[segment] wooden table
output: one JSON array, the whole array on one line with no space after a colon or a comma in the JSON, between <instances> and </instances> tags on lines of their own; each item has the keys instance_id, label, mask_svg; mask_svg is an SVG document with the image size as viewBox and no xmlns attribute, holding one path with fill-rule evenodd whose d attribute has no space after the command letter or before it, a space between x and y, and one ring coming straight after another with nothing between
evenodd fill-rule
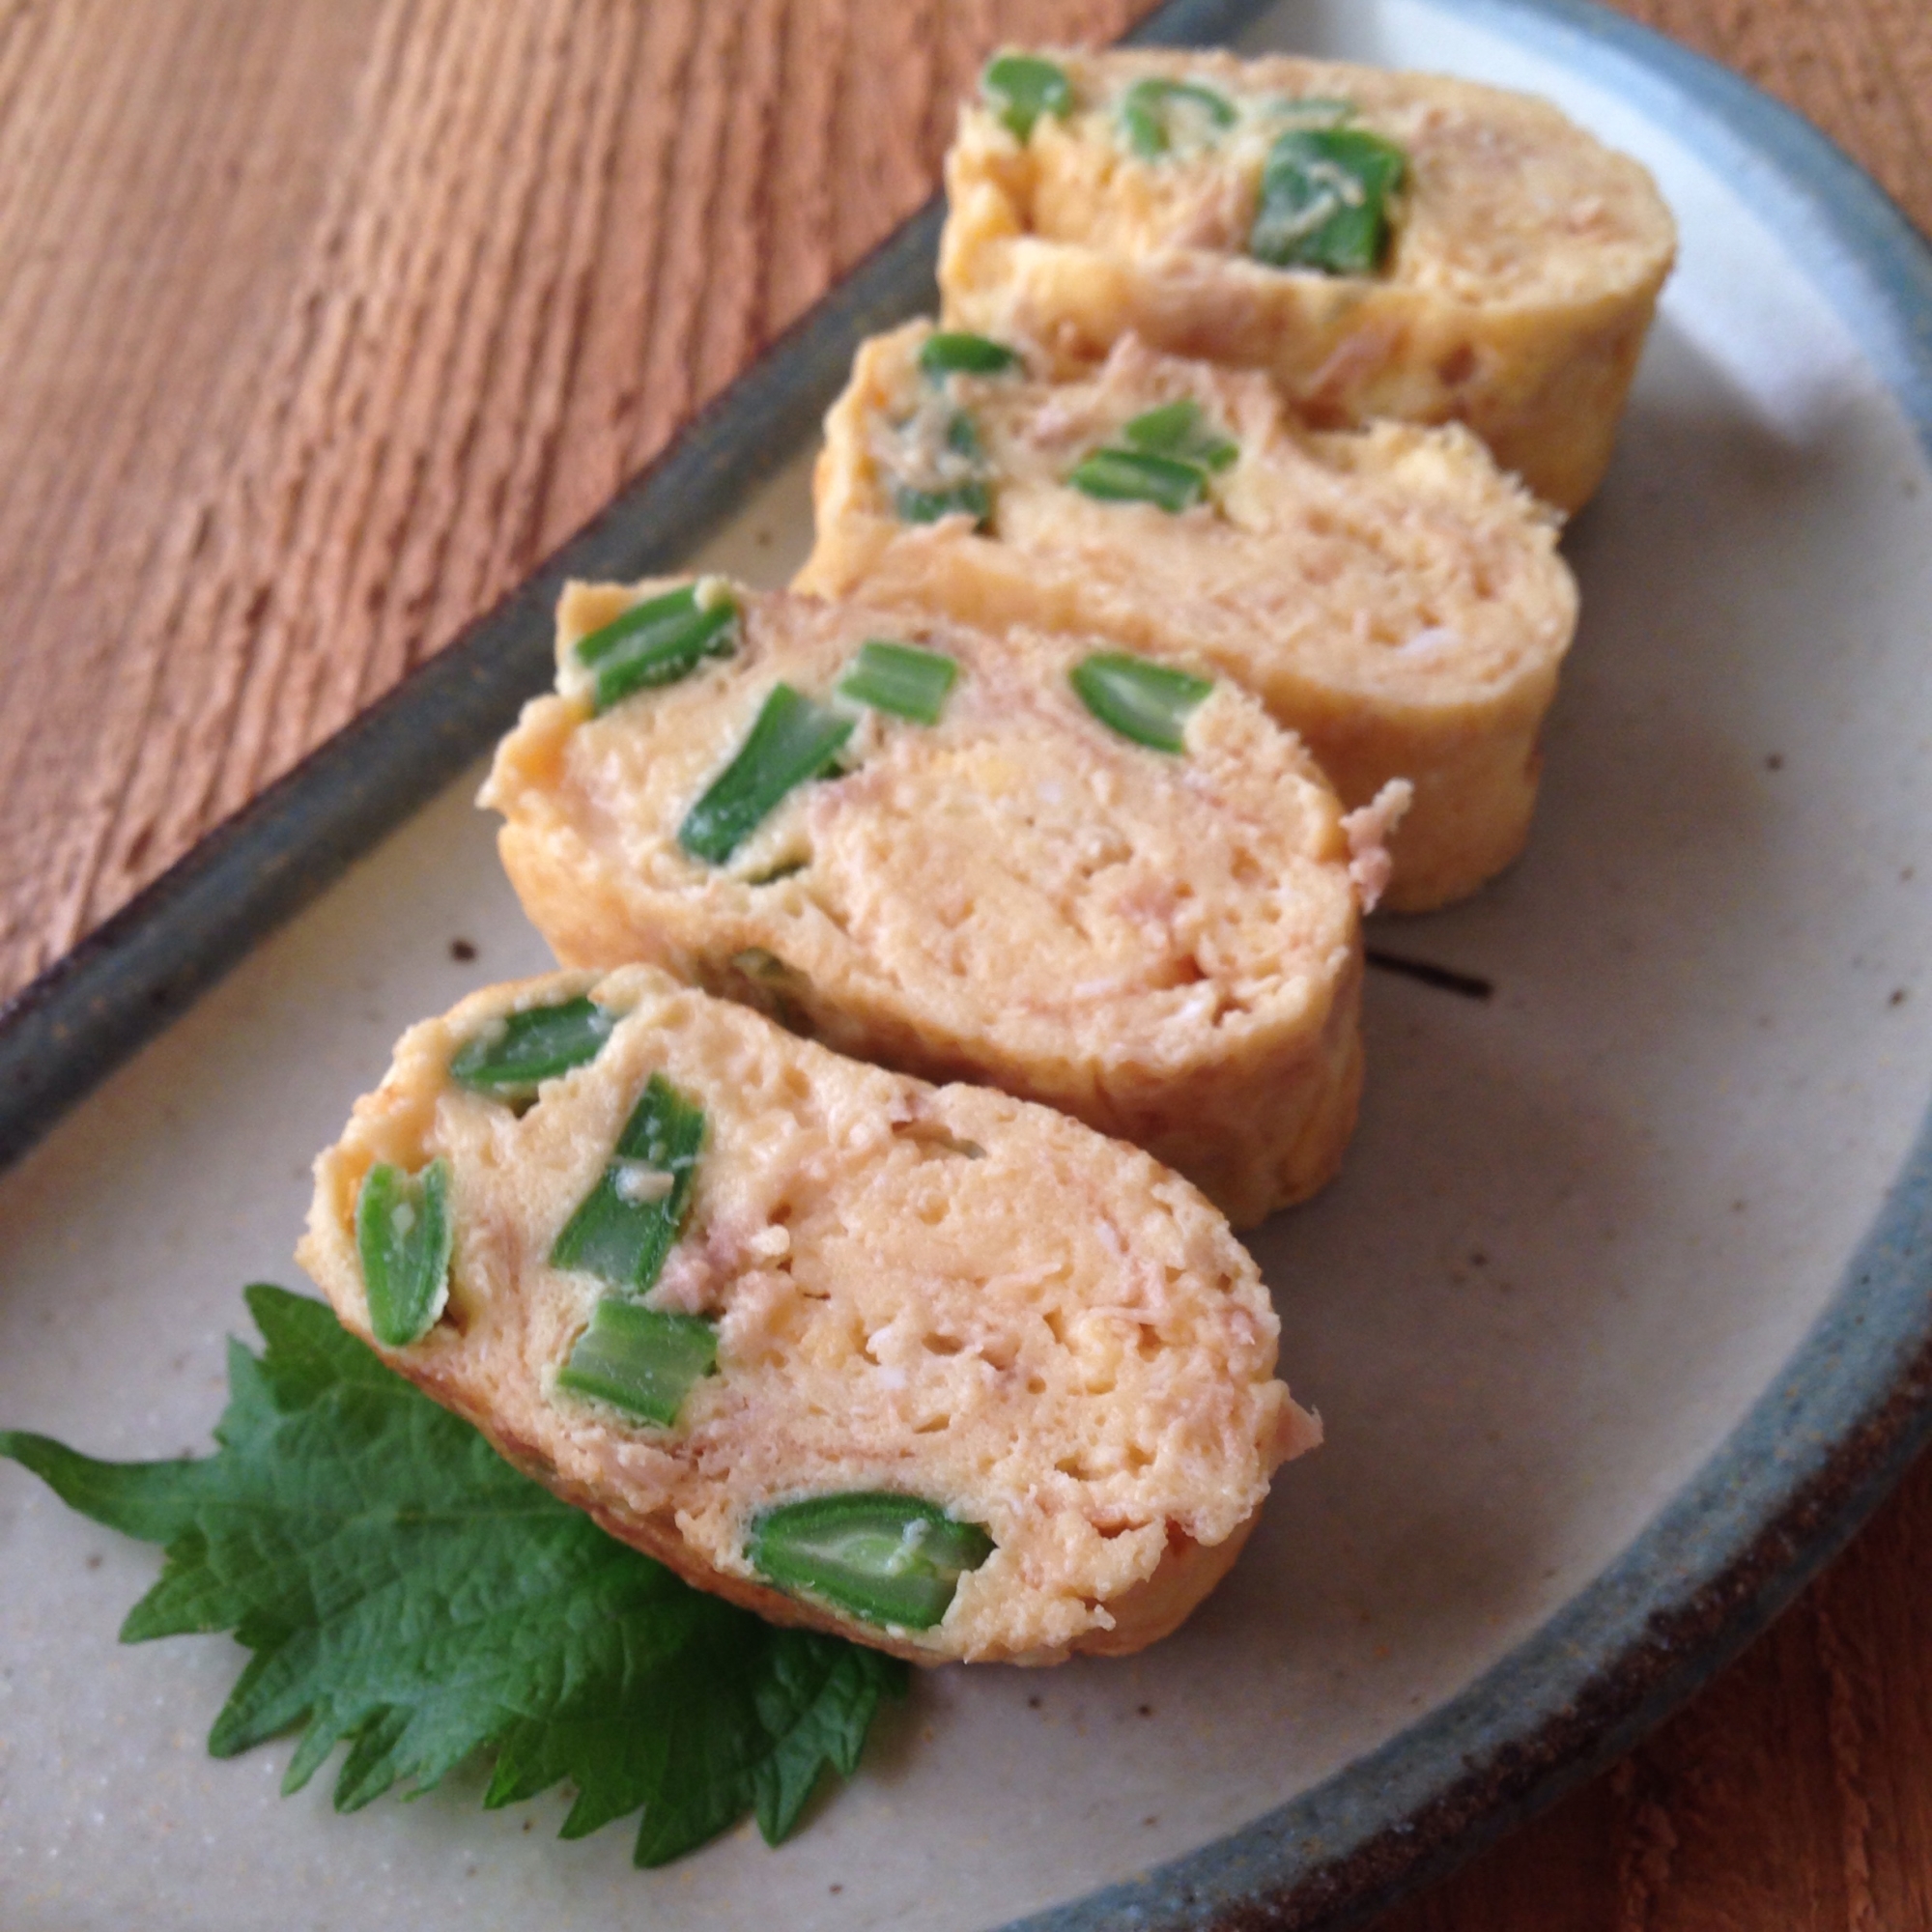
<instances>
[{"instance_id":1,"label":"wooden table","mask_svg":"<svg viewBox=\"0 0 1932 1932\"><path fill-rule=\"evenodd\" d=\"M1141 8L1128 0L7 0L0 12L0 596L10 625L0 723L0 995L15 990L221 819L439 646L599 506L736 369L932 188L954 99L997 41L1112 36ZM1628 1761L1385 1923L1390 1932L1660 1932L1932 1927L1932 1634L1914 1600L1932 1568L1932 1466L1921 1467L1845 1556L1746 1658ZM1906 0L1618 0L1631 13L1748 73L1839 138L1925 227L1932 227L1932 4Z\"/></svg>"}]
</instances>

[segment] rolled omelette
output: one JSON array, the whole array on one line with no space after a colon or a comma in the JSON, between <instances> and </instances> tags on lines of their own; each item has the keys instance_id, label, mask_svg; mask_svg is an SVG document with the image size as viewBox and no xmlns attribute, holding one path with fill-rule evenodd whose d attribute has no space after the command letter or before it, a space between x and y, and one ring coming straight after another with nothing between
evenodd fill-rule
<instances>
[{"instance_id":1,"label":"rolled omelette","mask_svg":"<svg viewBox=\"0 0 1932 1932\"><path fill-rule=\"evenodd\" d=\"M348 1327L539 1481L691 1581L781 1623L819 1628L926 1663L952 1660L1054 1662L1075 1652L1127 1653L1173 1630L1234 1562L1280 1462L1319 1442L1320 1427L1275 1377L1277 1320L1253 1264L1199 1191L1148 1156L1052 1112L983 1090L927 1084L853 1063L645 966L563 974L485 989L402 1037L388 1074L317 1163L313 1208L298 1255Z\"/></svg>"},{"instance_id":2,"label":"rolled omelette","mask_svg":"<svg viewBox=\"0 0 1932 1932\"><path fill-rule=\"evenodd\" d=\"M608 968L639 959L759 1009L849 1056L934 1080L966 1079L1052 1106L1148 1150L1196 1181L1238 1226L1307 1195L1332 1176L1352 1128L1359 1090L1360 907L1387 878L1383 833L1396 797L1349 816L1305 750L1230 680L1124 654L1103 641L1024 630L993 635L916 611L762 593L706 579L568 588L559 607L557 692L532 701L499 751L480 801L503 814L499 852L526 909L563 964Z\"/></svg>"},{"instance_id":3,"label":"rolled omelette","mask_svg":"<svg viewBox=\"0 0 1932 1932\"><path fill-rule=\"evenodd\" d=\"M847 388L829 413L814 483L815 545L796 588L925 608L989 630L1014 624L1114 639L1140 652L1205 663L1257 694L1277 723L1299 733L1349 809L1366 808L1393 779L1411 781L1414 797L1391 844L1390 908L1424 911L1468 894L1517 857L1528 837L1540 772L1539 736L1577 621L1577 585L1556 549L1557 519L1501 471L1468 431L1380 422L1359 430L1318 433L1298 424L1265 376L1160 355L1123 335L1097 370L1062 383L1033 372L1037 352L919 322L864 344Z\"/></svg>"},{"instance_id":4,"label":"rolled omelette","mask_svg":"<svg viewBox=\"0 0 1932 1932\"><path fill-rule=\"evenodd\" d=\"M1659 291L1675 256L1675 226L1647 171L1532 96L1448 78L1286 57L1243 61L1217 51L1009 52L987 68L980 99L964 104L946 168L949 208L938 270L948 327L1037 343L1066 372L1097 359L1127 332L1167 353L1266 372L1308 419L1330 427L1380 417L1466 424L1539 497L1571 511L1600 483Z\"/></svg>"}]
</instances>

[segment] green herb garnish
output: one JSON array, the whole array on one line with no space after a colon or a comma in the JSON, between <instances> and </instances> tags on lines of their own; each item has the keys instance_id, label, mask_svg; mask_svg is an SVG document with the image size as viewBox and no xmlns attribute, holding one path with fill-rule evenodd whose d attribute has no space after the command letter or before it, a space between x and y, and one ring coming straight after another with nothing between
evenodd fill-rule
<instances>
[{"instance_id":1,"label":"green herb garnish","mask_svg":"<svg viewBox=\"0 0 1932 1932\"><path fill-rule=\"evenodd\" d=\"M1171 753L1183 752L1185 724L1193 711L1212 691L1212 680L1129 655L1109 653L1090 656L1069 673L1073 688L1089 711L1107 726L1142 746Z\"/></svg>"},{"instance_id":2,"label":"green herb garnish","mask_svg":"<svg viewBox=\"0 0 1932 1932\"><path fill-rule=\"evenodd\" d=\"M769 694L743 747L687 813L677 835L679 845L694 858L718 866L724 863L790 791L827 770L855 727L856 720L836 714L781 682Z\"/></svg>"},{"instance_id":3,"label":"green herb garnish","mask_svg":"<svg viewBox=\"0 0 1932 1932\"><path fill-rule=\"evenodd\" d=\"M231 1630L253 1654L209 1736L212 1755L226 1758L294 1729L302 1733L282 1786L300 1790L340 1743L350 1747L333 1790L336 1810L355 1811L402 1781L427 1791L477 1751L495 1757L484 1804L495 1809L568 1780L578 1792L561 1833L572 1839L644 1807L634 1855L639 1865L662 1865L729 1828L749 1808L774 1845L793 1831L827 1764L851 1776L880 1696L903 1694L905 1664L824 1634L780 1630L688 1586L511 1467L470 1428L388 1370L317 1301L260 1285L246 1298L268 1346L259 1357L230 1343L230 1397L212 1458L143 1463L98 1463L43 1436L0 1432L0 1451L44 1480L66 1503L98 1522L167 1548L163 1576L122 1625L123 1641Z\"/></svg>"},{"instance_id":4,"label":"green herb garnish","mask_svg":"<svg viewBox=\"0 0 1932 1932\"><path fill-rule=\"evenodd\" d=\"M1198 465L1144 450L1104 448L1091 453L1066 476L1067 485L1102 501L1148 501L1172 514L1199 504L1207 497L1207 474Z\"/></svg>"},{"instance_id":5,"label":"green herb garnish","mask_svg":"<svg viewBox=\"0 0 1932 1932\"><path fill-rule=\"evenodd\" d=\"M927 491L907 485L897 485L894 496L895 509L900 521L916 524L931 524L951 515L963 514L970 516L978 526L983 526L991 514L991 497L984 482L976 478L953 485Z\"/></svg>"},{"instance_id":6,"label":"green herb garnish","mask_svg":"<svg viewBox=\"0 0 1932 1932\"><path fill-rule=\"evenodd\" d=\"M1249 252L1260 261L1278 268L1310 268L1340 274L1369 274L1379 265L1388 239L1390 199L1402 182L1406 165L1403 150L1384 138L1360 128L1292 128L1277 138L1263 168L1257 212L1249 237Z\"/></svg>"},{"instance_id":7,"label":"green herb garnish","mask_svg":"<svg viewBox=\"0 0 1932 1932\"><path fill-rule=\"evenodd\" d=\"M1072 89L1065 71L1055 64L1034 55L1003 54L992 59L983 70L980 82L981 94L1006 127L1023 143L1029 139L1034 126L1043 113L1063 120L1073 110Z\"/></svg>"},{"instance_id":8,"label":"green herb garnish","mask_svg":"<svg viewBox=\"0 0 1932 1932\"><path fill-rule=\"evenodd\" d=\"M446 1162L437 1158L413 1176L384 1162L370 1167L356 1198L355 1230L372 1332L384 1347L403 1348L419 1341L434 1323L446 1301L453 1235L448 1203L449 1169Z\"/></svg>"},{"instance_id":9,"label":"green herb garnish","mask_svg":"<svg viewBox=\"0 0 1932 1932\"><path fill-rule=\"evenodd\" d=\"M959 1577L978 1568L994 1551L994 1542L980 1525L956 1520L936 1504L915 1497L880 1492L854 1492L814 1497L769 1510L753 1522L747 1554L760 1574L786 1590L810 1592L866 1622L923 1631L939 1623L953 1598Z\"/></svg>"},{"instance_id":10,"label":"green herb garnish","mask_svg":"<svg viewBox=\"0 0 1932 1932\"><path fill-rule=\"evenodd\" d=\"M1216 473L1227 469L1238 458L1238 444L1221 434L1206 416L1199 404L1188 397L1146 412L1129 420L1122 428L1123 439L1136 450L1165 456Z\"/></svg>"},{"instance_id":11,"label":"green herb garnish","mask_svg":"<svg viewBox=\"0 0 1932 1932\"><path fill-rule=\"evenodd\" d=\"M580 640L572 649L577 663L592 676L594 708L600 714L639 690L669 684L690 675L705 658L728 656L735 649L740 630L740 613L735 598L709 580L704 580L639 605Z\"/></svg>"},{"instance_id":12,"label":"green herb garnish","mask_svg":"<svg viewBox=\"0 0 1932 1932\"><path fill-rule=\"evenodd\" d=\"M589 1325L578 1339L565 1365L557 1373L555 1385L572 1393L600 1400L646 1422L670 1427L691 1385L716 1368L718 1344L714 1324L699 1318L657 1311L609 1296L595 1306Z\"/></svg>"},{"instance_id":13,"label":"green herb garnish","mask_svg":"<svg viewBox=\"0 0 1932 1932\"><path fill-rule=\"evenodd\" d=\"M461 1047L448 1064L451 1077L463 1086L494 1097L515 1102L534 1095L541 1082L593 1060L614 1029L617 1017L584 996L561 1004L528 1009L503 1016Z\"/></svg>"},{"instance_id":14,"label":"green herb garnish","mask_svg":"<svg viewBox=\"0 0 1932 1932\"><path fill-rule=\"evenodd\" d=\"M917 364L923 375L936 382L953 374L993 376L1020 368L1022 360L1014 350L989 338L965 331L935 331L926 337L919 352Z\"/></svg>"},{"instance_id":15,"label":"green herb garnish","mask_svg":"<svg viewBox=\"0 0 1932 1932\"><path fill-rule=\"evenodd\" d=\"M553 1266L588 1273L625 1293L640 1296L654 1285L683 1224L705 1130L704 1112L661 1075L654 1073L628 1120L602 1177L558 1236L549 1258Z\"/></svg>"},{"instance_id":16,"label":"green herb garnish","mask_svg":"<svg viewBox=\"0 0 1932 1932\"><path fill-rule=\"evenodd\" d=\"M1132 83L1122 99L1119 119L1129 149L1139 159L1155 159L1170 153L1178 136L1194 145L1205 145L1236 122L1235 106L1217 92L1199 83L1150 76Z\"/></svg>"},{"instance_id":17,"label":"green herb garnish","mask_svg":"<svg viewBox=\"0 0 1932 1932\"><path fill-rule=\"evenodd\" d=\"M938 723L947 697L958 675L958 666L952 657L892 640L874 639L864 642L853 664L838 687L841 696L878 710L928 725Z\"/></svg>"}]
</instances>

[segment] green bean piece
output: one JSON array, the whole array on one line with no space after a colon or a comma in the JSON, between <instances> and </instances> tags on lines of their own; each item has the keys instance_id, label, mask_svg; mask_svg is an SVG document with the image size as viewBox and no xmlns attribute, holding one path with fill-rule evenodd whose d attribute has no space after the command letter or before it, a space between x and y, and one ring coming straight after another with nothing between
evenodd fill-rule
<instances>
[{"instance_id":1,"label":"green bean piece","mask_svg":"<svg viewBox=\"0 0 1932 1932\"><path fill-rule=\"evenodd\" d=\"M594 709L599 715L638 690L673 683L691 674L705 658L729 656L735 648L740 635L740 611L729 591L708 590L702 581L639 604L580 640L574 647L575 661L592 675Z\"/></svg>"},{"instance_id":2,"label":"green bean piece","mask_svg":"<svg viewBox=\"0 0 1932 1932\"><path fill-rule=\"evenodd\" d=\"M995 57L981 72L981 93L1006 127L1024 144L1042 113L1065 120L1073 108L1072 88L1063 69L1035 55L1006 54Z\"/></svg>"},{"instance_id":3,"label":"green bean piece","mask_svg":"<svg viewBox=\"0 0 1932 1932\"><path fill-rule=\"evenodd\" d=\"M941 330L927 336L918 355L918 366L923 375L936 382L953 374L991 376L1021 368L1021 358L1013 349L989 338L969 332Z\"/></svg>"},{"instance_id":4,"label":"green bean piece","mask_svg":"<svg viewBox=\"0 0 1932 1932\"><path fill-rule=\"evenodd\" d=\"M591 1320L554 1378L559 1389L605 1402L639 1419L664 1427L672 1425L690 1386L716 1369L719 1339L712 1323L702 1318L659 1312L626 1300L609 1296L594 1307Z\"/></svg>"},{"instance_id":5,"label":"green bean piece","mask_svg":"<svg viewBox=\"0 0 1932 1932\"><path fill-rule=\"evenodd\" d=\"M1122 653L1090 655L1069 674L1073 688L1089 711L1103 724L1139 745L1170 753L1183 752L1186 720L1213 689L1212 680Z\"/></svg>"},{"instance_id":6,"label":"green bean piece","mask_svg":"<svg viewBox=\"0 0 1932 1932\"><path fill-rule=\"evenodd\" d=\"M1278 268L1311 268L1337 274L1369 274L1381 263L1389 232L1389 201L1405 176L1404 151L1385 138L1357 128L1290 128L1276 139L1263 169L1257 213L1249 237L1249 252L1260 261Z\"/></svg>"},{"instance_id":7,"label":"green bean piece","mask_svg":"<svg viewBox=\"0 0 1932 1932\"><path fill-rule=\"evenodd\" d=\"M688 812L677 834L679 845L692 857L714 865L724 865L790 791L825 772L854 729L857 721L821 706L781 682L769 693L743 747Z\"/></svg>"},{"instance_id":8,"label":"green bean piece","mask_svg":"<svg viewBox=\"0 0 1932 1932\"><path fill-rule=\"evenodd\" d=\"M977 478L933 490L925 490L900 484L895 491L895 508L901 521L914 524L930 524L950 515L964 514L973 518L977 526L983 526L991 515L991 497L985 484Z\"/></svg>"},{"instance_id":9,"label":"green bean piece","mask_svg":"<svg viewBox=\"0 0 1932 1932\"><path fill-rule=\"evenodd\" d=\"M592 1061L614 1030L617 1017L584 996L559 1004L529 1009L503 1016L467 1042L449 1061L451 1078L474 1092L512 1102L533 1097L541 1082Z\"/></svg>"},{"instance_id":10,"label":"green bean piece","mask_svg":"<svg viewBox=\"0 0 1932 1932\"><path fill-rule=\"evenodd\" d=\"M453 1235L448 1207L449 1168L440 1157L413 1176L384 1162L371 1167L361 1185L356 1206L356 1235L372 1333L384 1348L404 1348L423 1338L446 1303Z\"/></svg>"},{"instance_id":11,"label":"green bean piece","mask_svg":"<svg viewBox=\"0 0 1932 1932\"><path fill-rule=\"evenodd\" d=\"M926 725L937 724L959 670L956 662L949 656L888 639L873 639L864 642L853 664L838 687L841 696L878 710Z\"/></svg>"},{"instance_id":12,"label":"green bean piece","mask_svg":"<svg viewBox=\"0 0 1932 1932\"><path fill-rule=\"evenodd\" d=\"M994 1550L994 1542L980 1525L954 1520L942 1507L920 1498L882 1492L852 1492L814 1497L768 1510L753 1523L747 1555L761 1575L787 1591L808 1591L865 1622L923 1631L940 1622L953 1599L960 1576L979 1568Z\"/></svg>"},{"instance_id":13,"label":"green bean piece","mask_svg":"<svg viewBox=\"0 0 1932 1932\"><path fill-rule=\"evenodd\" d=\"M957 412L952 417L947 427L946 443L950 450L977 465L984 462L984 452L974 418L966 412Z\"/></svg>"},{"instance_id":14,"label":"green bean piece","mask_svg":"<svg viewBox=\"0 0 1932 1932\"><path fill-rule=\"evenodd\" d=\"M1123 425L1122 435L1136 450L1168 457L1215 472L1228 469L1238 457L1238 444L1220 433L1193 399L1184 398L1139 414Z\"/></svg>"},{"instance_id":15,"label":"green bean piece","mask_svg":"<svg viewBox=\"0 0 1932 1932\"><path fill-rule=\"evenodd\" d=\"M1135 82L1123 96L1119 118L1130 151L1139 158L1152 160L1171 153L1177 135L1193 136L1195 145L1207 145L1236 122L1235 106L1217 92L1199 83L1151 76Z\"/></svg>"},{"instance_id":16,"label":"green bean piece","mask_svg":"<svg viewBox=\"0 0 1932 1932\"><path fill-rule=\"evenodd\" d=\"M1207 495L1207 476L1199 466L1148 451L1104 448L1088 455L1066 478L1068 485L1097 499L1111 501L1146 501L1173 515L1201 502Z\"/></svg>"},{"instance_id":17,"label":"green bean piece","mask_svg":"<svg viewBox=\"0 0 1932 1932\"><path fill-rule=\"evenodd\" d=\"M602 1177L558 1236L549 1258L553 1267L585 1272L633 1296L644 1294L655 1283L685 1218L706 1124L702 1109L659 1074L653 1074L628 1120Z\"/></svg>"}]
</instances>

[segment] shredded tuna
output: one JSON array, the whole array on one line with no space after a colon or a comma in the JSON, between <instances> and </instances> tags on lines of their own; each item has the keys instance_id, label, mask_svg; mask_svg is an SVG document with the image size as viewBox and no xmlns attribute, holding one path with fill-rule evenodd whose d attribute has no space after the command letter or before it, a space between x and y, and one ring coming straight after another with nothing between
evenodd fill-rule
<instances>
[{"instance_id":1,"label":"shredded tuna","mask_svg":"<svg viewBox=\"0 0 1932 1932\"><path fill-rule=\"evenodd\" d=\"M1387 844L1414 798L1414 787L1406 778L1388 781L1369 803L1345 815L1341 822L1350 848L1350 876L1356 889L1364 913L1372 911L1386 889L1393 867Z\"/></svg>"}]
</instances>

